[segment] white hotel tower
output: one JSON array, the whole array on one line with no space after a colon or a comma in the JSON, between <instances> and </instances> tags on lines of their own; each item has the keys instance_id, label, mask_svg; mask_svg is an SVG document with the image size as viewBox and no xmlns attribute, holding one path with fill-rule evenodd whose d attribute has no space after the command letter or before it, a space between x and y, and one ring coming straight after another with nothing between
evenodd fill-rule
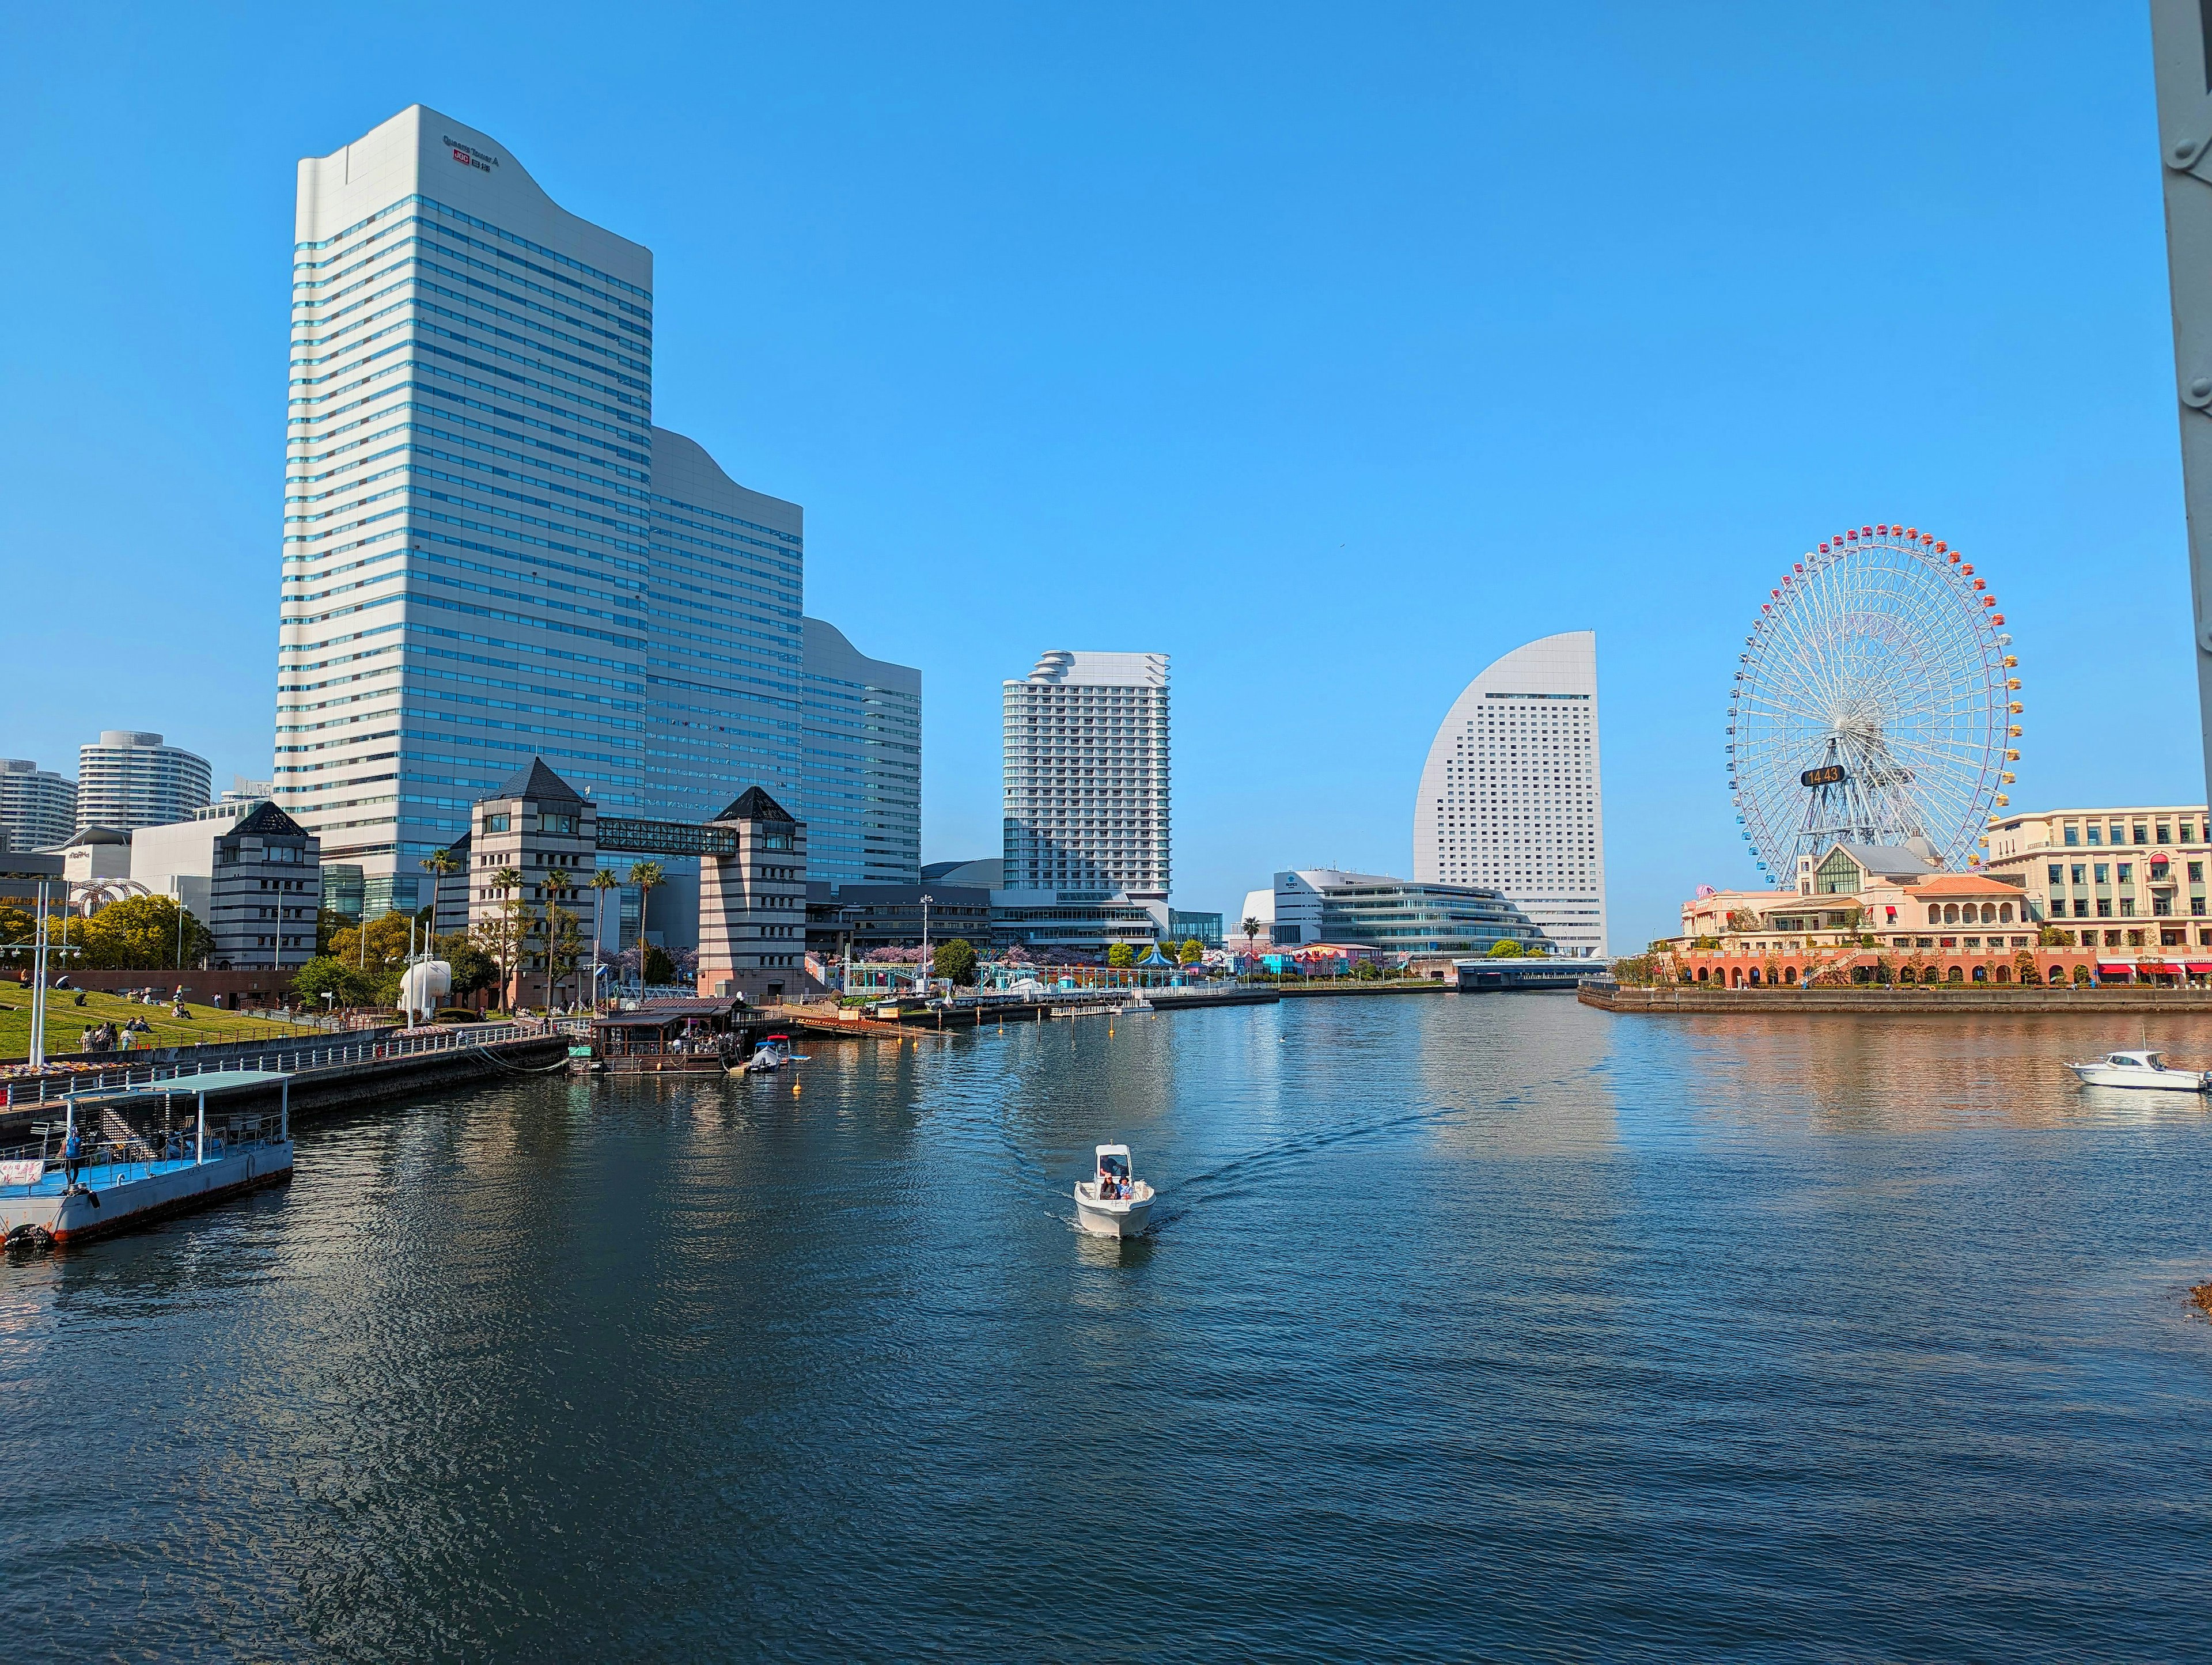
<instances>
[{"instance_id":1,"label":"white hotel tower","mask_svg":"<svg viewBox=\"0 0 2212 1665\"><path fill-rule=\"evenodd\" d=\"M800 507L736 485L697 444L653 426L653 253L557 206L507 150L483 133L417 105L299 171L275 776L276 802L320 840L323 862L360 866L368 914L415 906L424 892L421 859L469 829L471 805L537 757L592 798L603 814L698 818L753 785L798 802L803 700L803 545Z\"/></svg>"},{"instance_id":2,"label":"white hotel tower","mask_svg":"<svg viewBox=\"0 0 2212 1665\"><path fill-rule=\"evenodd\" d=\"M1164 933L1170 879L1169 660L1164 653L1056 651L1045 653L1028 677L1003 683L1004 885L1008 890L1124 894L1130 902L1150 905Z\"/></svg>"},{"instance_id":3,"label":"white hotel tower","mask_svg":"<svg viewBox=\"0 0 2212 1665\"><path fill-rule=\"evenodd\" d=\"M1577 631L1541 638L1498 659L1467 687L1447 714L1426 760L1413 818L1413 874L1416 881L1482 886L1502 890L1570 957L1605 957L1607 940L1595 632Z\"/></svg>"}]
</instances>

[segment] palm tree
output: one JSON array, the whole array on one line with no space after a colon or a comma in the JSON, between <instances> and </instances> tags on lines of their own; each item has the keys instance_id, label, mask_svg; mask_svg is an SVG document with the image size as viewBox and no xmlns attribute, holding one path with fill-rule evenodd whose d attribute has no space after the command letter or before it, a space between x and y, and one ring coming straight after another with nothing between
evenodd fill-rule
<instances>
[{"instance_id":1,"label":"palm tree","mask_svg":"<svg viewBox=\"0 0 2212 1665\"><path fill-rule=\"evenodd\" d=\"M1243 921L1243 928L1246 939L1248 954L1252 951L1256 942L1256 936L1261 922L1256 916L1247 915Z\"/></svg>"},{"instance_id":2,"label":"palm tree","mask_svg":"<svg viewBox=\"0 0 2212 1665\"><path fill-rule=\"evenodd\" d=\"M434 876L434 882L430 923L431 932L434 933L437 923L437 904L441 896L443 880L460 870L460 862L450 848L438 848L420 860L422 867Z\"/></svg>"},{"instance_id":3,"label":"palm tree","mask_svg":"<svg viewBox=\"0 0 2212 1665\"><path fill-rule=\"evenodd\" d=\"M642 968L646 938L646 922L650 890L666 882L661 863L655 861L644 861L633 864L628 876L628 882L641 890L641 912L639 941L641 954L641 981L644 975Z\"/></svg>"},{"instance_id":4,"label":"palm tree","mask_svg":"<svg viewBox=\"0 0 2212 1665\"><path fill-rule=\"evenodd\" d=\"M491 877L492 885L501 892L502 899L496 936L497 948L501 965L502 996L510 1012L514 1009L508 983L514 975L514 959L517 936L516 927L518 910L514 893L523 883L520 870L508 866L495 871ZM526 915L527 903L522 903L520 911Z\"/></svg>"},{"instance_id":5,"label":"palm tree","mask_svg":"<svg viewBox=\"0 0 2212 1665\"><path fill-rule=\"evenodd\" d=\"M552 1004L556 992L555 939L557 933L556 920L564 911L557 905L564 900L573 875L567 869L557 866L546 870L543 877L546 903L544 927L546 943L546 968L548 978L548 1006Z\"/></svg>"},{"instance_id":6,"label":"palm tree","mask_svg":"<svg viewBox=\"0 0 2212 1665\"><path fill-rule=\"evenodd\" d=\"M590 883L594 890L594 930L592 942L593 977L592 986L594 1011L598 1005L603 933L603 903L605 892L618 886L620 882L612 871L605 868L596 868Z\"/></svg>"}]
</instances>

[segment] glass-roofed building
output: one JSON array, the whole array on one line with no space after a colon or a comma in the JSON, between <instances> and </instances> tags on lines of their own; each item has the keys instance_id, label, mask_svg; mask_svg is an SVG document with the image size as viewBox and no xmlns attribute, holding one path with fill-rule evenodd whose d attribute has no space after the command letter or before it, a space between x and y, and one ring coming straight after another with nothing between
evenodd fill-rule
<instances>
[{"instance_id":1,"label":"glass-roofed building","mask_svg":"<svg viewBox=\"0 0 2212 1665\"><path fill-rule=\"evenodd\" d=\"M1500 940L1515 940L1531 951L1557 952L1542 931L1511 901L1496 889L1419 881L1317 868L1276 873L1272 943L1278 950L1323 942L1413 955L1483 955Z\"/></svg>"}]
</instances>

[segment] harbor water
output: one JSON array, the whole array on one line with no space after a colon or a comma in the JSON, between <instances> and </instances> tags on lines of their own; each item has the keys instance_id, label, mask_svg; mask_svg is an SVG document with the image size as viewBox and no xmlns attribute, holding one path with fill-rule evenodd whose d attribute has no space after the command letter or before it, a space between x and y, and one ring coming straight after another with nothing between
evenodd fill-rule
<instances>
[{"instance_id":1,"label":"harbor water","mask_svg":"<svg viewBox=\"0 0 2212 1665\"><path fill-rule=\"evenodd\" d=\"M1616 1018L1555 995L1421 995L1056 1023L915 1042L817 1042L797 1070L754 1079L532 1078L301 1126L290 1185L86 1249L0 1261L0 1631L19 1658L299 1659L2168 1658L2212 1654L2212 1327L2186 1291L2212 1274L2212 1123L2197 1099L2080 1089L2059 1060L2144 1042L2212 1064L2212 1021ZM1069 1192L1100 1140L1125 1140L1163 1197L1149 1237L1124 1245L1079 1232Z\"/></svg>"}]
</instances>

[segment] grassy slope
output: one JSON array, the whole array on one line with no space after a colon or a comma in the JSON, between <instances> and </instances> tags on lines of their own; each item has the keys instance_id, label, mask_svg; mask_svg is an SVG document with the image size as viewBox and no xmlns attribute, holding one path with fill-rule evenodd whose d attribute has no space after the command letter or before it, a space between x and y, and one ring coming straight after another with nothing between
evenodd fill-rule
<instances>
[{"instance_id":1,"label":"grassy slope","mask_svg":"<svg viewBox=\"0 0 2212 1665\"><path fill-rule=\"evenodd\" d=\"M45 1043L49 1054L78 1052L83 1030L107 1019L118 1028L132 1016L143 1017L153 1028L152 1036L137 1036L140 1048L248 1038L291 1038L310 1032L295 1026L253 1019L204 1005L187 1004L191 1020L173 1018L168 1004L149 1006L98 991L85 991L85 1006L75 1006L76 990L50 990ZM20 1060L28 1055L32 991L10 981L0 981L0 1060ZM149 974L149 980L158 981L160 974Z\"/></svg>"}]
</instances>

